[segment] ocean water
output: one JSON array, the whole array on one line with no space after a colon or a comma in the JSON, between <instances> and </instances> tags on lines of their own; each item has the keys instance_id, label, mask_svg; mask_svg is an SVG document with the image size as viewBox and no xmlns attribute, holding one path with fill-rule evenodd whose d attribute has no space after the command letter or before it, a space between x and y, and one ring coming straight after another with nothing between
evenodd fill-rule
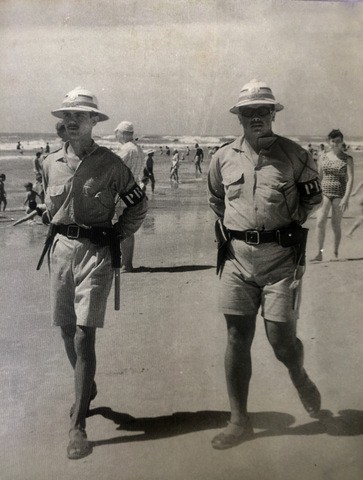
<instances>
[{"instance_id":1,"label":"ocean water","mask_svg":"<svg viewBox=\"0 0 363 480\"><path fill-rule=\"evenodd\" d=\"M25 133L18 132L14 133L0 133L0 157L7 156L12 157L20 152L15 148L20 140L23 150L22 156L31 156L42 147L45 148L47 142L49 143L51 151L60 147L60 138L54 133ZM223 144L234 140L236 136L195 136L165 135L150 135L138 138L139 144L145 148L154 148L159 149L160 146L185 150L188 145L191 151L196 143L205 148L219 146ZM322 143L326 143L326 138L323 136L289 136L289 138L306 147L309 143L317 147ZM111 149L115 149L119 146L114 135L96 136L93 137L100 144ZM347 137L346 142L350 147L352 151L357 150L363 150L363 137Z\"/></svg>"}]
</instances>

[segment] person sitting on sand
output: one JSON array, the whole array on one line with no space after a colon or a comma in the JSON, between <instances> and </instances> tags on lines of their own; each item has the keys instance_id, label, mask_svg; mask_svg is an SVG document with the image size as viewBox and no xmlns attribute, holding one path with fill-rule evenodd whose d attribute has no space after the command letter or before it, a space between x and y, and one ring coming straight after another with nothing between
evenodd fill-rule
<instances>
[{"instance_id":1,"label":"person sitting on sand","mask_svg":"<svg viewBox=\"0 0 363 480\"><path fill-rule=\"evenodd\" d=\"M40 195L33 189L33 185L31 182L27 182L24 186L27 192L26 198L24 202L24 206L28 205L26 212L28 214L37 209L37 204L36 200L37 196L42 202L42 199Z\"/></svg>"},{"instance_id":2,"label":"person sitting on sand","mask_svg":"<svg viewBox=\"0 0 363 480\"><path fill-rule=\"evenodd\" d=\"M331 221L334 237L334 255L336 260L338 257L338 252L341 239L341 224L344 213L348 207L349 199L353 185L354 169L353 158L344 152L343 141L343 133L336 129L329 132L328 139L331 150L320 157L318 167L321 180L323 196L323 202L317 213L317 231L318 253L311 261L322 261L326 227L330 209L332 209L332 216Z\"/></svg>"},{"instance_id":3,"label":"person sitting on sand","mask_svg":"<svg viewBox=\"0 0 363 480\"><path fill-rule=\"evenodd\" d=\"M6 176L3 172L1 175L0 173L0 212L1 210L1 205L3 205L3 211L7 210L6 209L7 203L6 193L4 183L5 179L6 181Z\"/></svg>"},{"instance_id":4,"label":"person sitting on sand","mask_svg":"<svg viewBox=\"0 0 363 480\"><path fill-rule=\"evenodd\" d=\"M15 222L13 225L14 226L18 225L32 219L36 216L39 215L37 216L43 217L43 214L46 210L46 206L43 202L42 204L38 204L35 210L33 210L29 213Z\"/></svg>"},{"instance_id":5,"label":"person sitting on sand","mask_svg":"<svg viewBox=\"0 0 363 480\"><path fill-rule=\"evenodd\" d=\"M360 209L361 207L361 212L357 219L347 234L347 238L352 238L352 236L354 232L363 222L363 197L361 197L359 201ZM363 182L360 182L357 186L355 190L351 194L351 196L355 196L360 190L363 186Z\"/></svg>"}]
</instances>

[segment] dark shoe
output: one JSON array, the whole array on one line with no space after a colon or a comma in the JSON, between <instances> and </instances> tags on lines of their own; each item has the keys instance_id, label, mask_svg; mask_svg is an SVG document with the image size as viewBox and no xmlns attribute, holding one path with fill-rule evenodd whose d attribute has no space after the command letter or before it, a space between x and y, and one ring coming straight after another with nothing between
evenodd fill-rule
<instances>
[{"instance_id":1,"label":"dark shoe","mask_svg":"<svg viewBox=\"0 0 363 480\"><path fill-rule=\"evenodd\" d=\"M305 382L301 385L295 385L296 388L301 401L306 411L310 414L316 414L320 411L321 405L321 396L316 386L310 379L306 374Z\"/></svg>"},{"instance_id":2,"label":"dark shoe","mask_svg":"<svg viewBox=\"0 0 363 480\"><path fill-rule=\"evenodd\" d=\"M253 437L254 434L252 426L249 419L247 419L244 426L228 422L228 425L224 432L220 433L214 437L211 443L214 449L222 450L231 448L236 446Z\"/></svg>"},{"instance_id":3,"label":"dark shoe","mask_svg":"<svg viewBox=\"0 0 363 480\"><path fill-rule=\"evenodd\" d=\"M91 401L95 399L97 395L97 386L95 382L93 382L91 395L89 401L87 411L87 415L85 416L89 416L89 412L90 406ZM75 403L71 406L70 411L70 416L71 418L73 414L75 409Z\"/></svg>"},{"instance_id":4,"label":"dark shoe","mask_svg":"<svg viewBox=\"0 0 363 480\"><path fill-rule=\"evenodd\" d=\"M67 457L70 459L79 459L83 458L88 455L92 452L92 445L87 439L86 430L79 428L75 428L70 430L69 434L70 440L67 449Z\"/></svg>"},{"instance_id":5,"label":"dark shoe","mask_svg":"<svg viewBox=\"0 0 363 480\"><path fill-rule=\"evenodd\" d=\"M134 268L132 267L128 267L123 266L120 270L120 274L126 273L130 273L134 272Z\"/></svg>"}]
</instances>

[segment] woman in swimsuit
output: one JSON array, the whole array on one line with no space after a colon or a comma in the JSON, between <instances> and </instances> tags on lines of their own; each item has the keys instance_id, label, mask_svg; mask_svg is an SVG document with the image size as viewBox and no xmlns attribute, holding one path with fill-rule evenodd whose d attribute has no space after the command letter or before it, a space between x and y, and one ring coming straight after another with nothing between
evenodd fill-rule
<instances>
[{"instance_id":1,"label":"woman in swimsuit","mask_svg":"<svg viewBox=\"0 0 363 480\"><path fill-rule=\"evenodd\" d=\"M341 236L341 223L343 215L347 208L353 184L354 172L353 158L345 153L343 145L343 133L339 130L332 130L328 136L328 140L331 150L320 157L319 162L319 172L321 180L323 196L323 201L321 206L317 213L317 222L318 254L312 261L322 261L326 226L330 209L332 209L332 216L331 221L334 237L334 253L336 260L338 257L338 253Z\"/></svg>"}]
</instances>

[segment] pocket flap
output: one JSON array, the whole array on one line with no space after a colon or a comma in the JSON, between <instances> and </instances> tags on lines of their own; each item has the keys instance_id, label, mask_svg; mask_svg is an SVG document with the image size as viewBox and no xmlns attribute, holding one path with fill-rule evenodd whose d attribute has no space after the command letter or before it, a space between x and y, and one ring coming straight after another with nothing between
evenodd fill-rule
<instances>
[{"instance_id":1,"label":"pocket flap","mask_svg":"<svg viewBox=\"0 0 363 480\"><path fill-rule=\"evenodd\" d=\"M224 186L228 186L234 184L243 184L244 182L244 173L241 171L231 171L233 172L228 172L228 174L223 177L223 182Z\"/></svg>"},{"instance_id":2,"label":"pocket flap","mask_svg":"<svg viewBox=\"0 0 363 480\"><path fill-rule=\"evenodd\" d=\"M53 185L48 187L48 194L51 196L56 196L60 195L64 192L65 186L63 185Z\"/></svg>"}]
</instances>

